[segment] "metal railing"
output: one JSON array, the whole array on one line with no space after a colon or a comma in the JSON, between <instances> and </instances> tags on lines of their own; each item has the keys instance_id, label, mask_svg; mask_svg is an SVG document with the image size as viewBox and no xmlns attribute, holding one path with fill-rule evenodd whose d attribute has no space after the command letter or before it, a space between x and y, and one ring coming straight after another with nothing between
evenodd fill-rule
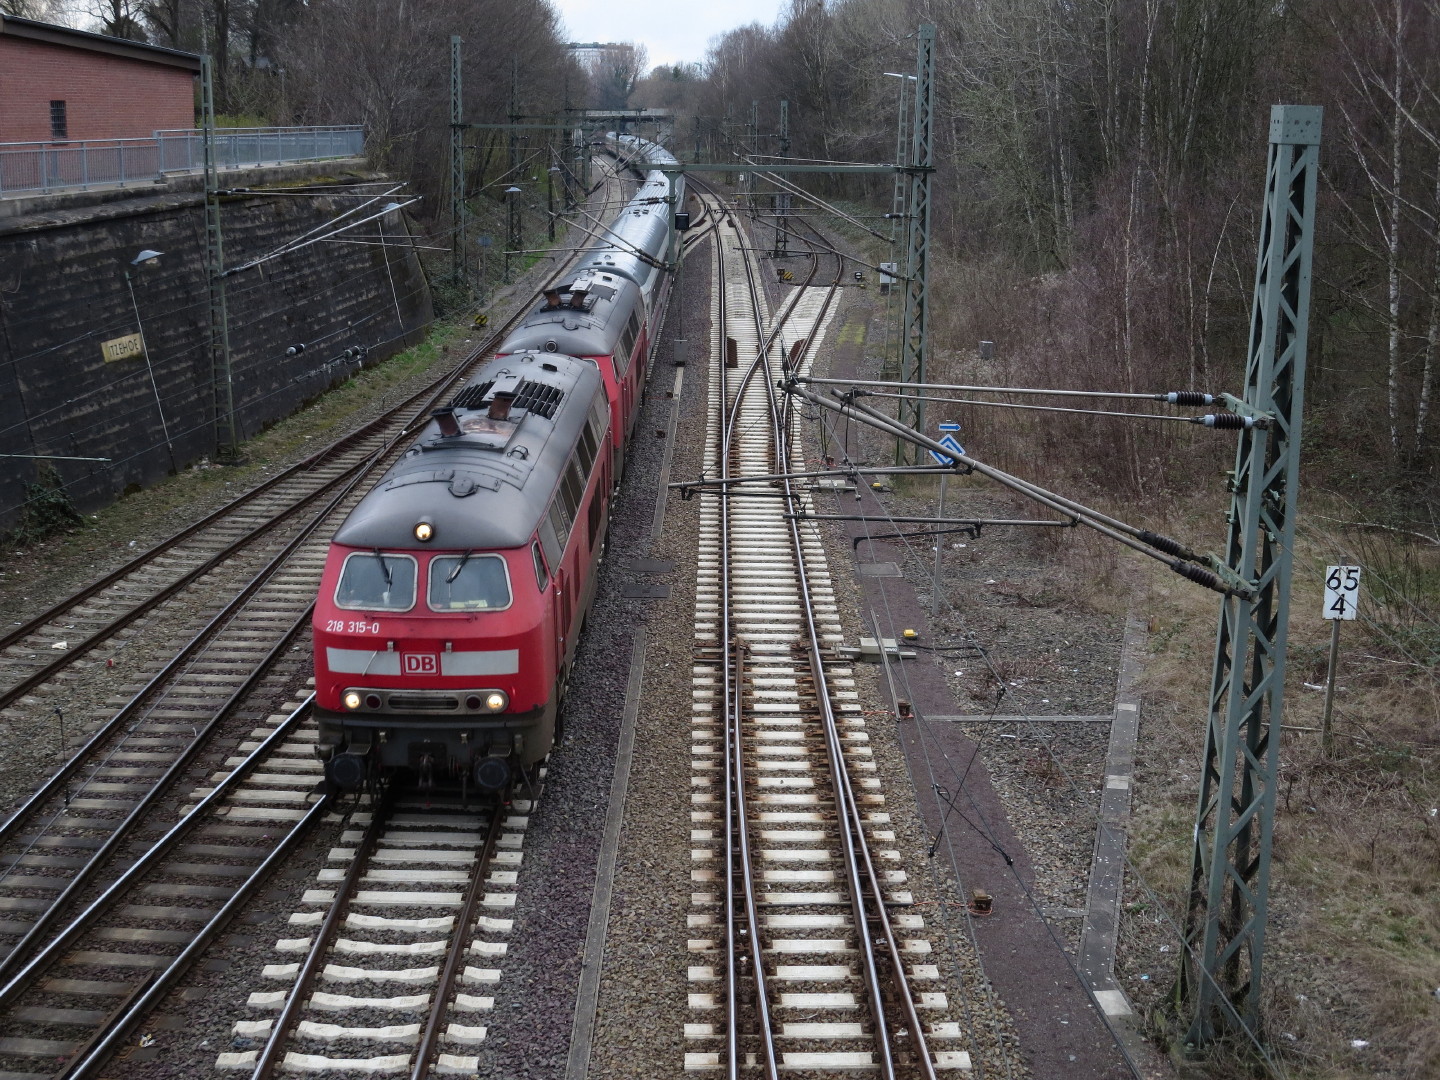
<instances>
[{"instance_id":1,"label":"metal railing","mask_svg":"<svg viewBox=\"0 0 1440 1080\"><path fill-rule=\"evenodd\" d=\"M0 143L0 196L42 192L159 180L168 174L201 170L204 159L204 135L200 129L157 130L151 138L15 143ZM225 128L215 131L216 155L219 168L249 167L350 157L364 154L363 130L358 126L274 128Z\"/></svg>"}]
</instances>

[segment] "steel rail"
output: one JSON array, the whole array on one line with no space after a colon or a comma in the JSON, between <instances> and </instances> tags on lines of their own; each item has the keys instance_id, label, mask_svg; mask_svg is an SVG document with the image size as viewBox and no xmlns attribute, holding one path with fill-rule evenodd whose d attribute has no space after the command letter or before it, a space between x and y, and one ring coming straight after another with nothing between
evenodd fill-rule
<instances>
[{"instance_id":1,"label":"steel rail","mask_svg":"<svg viewBox=\"0 0 1440 1080\"><path fill-rule=\"evenodd\" d=\"M173 849L195 824L244 780L260 761L290 734L312 707L314 698L313 693L295 710L204 798L175 824L96 898L0 989L0 1006L7 1004L52 963L132 885L154 868L159 859Z\"/></svg>"},{"instance_id":2,"label":"steel rail","mask_svg":"<svg viewBox=\"0 0 1440 1080\"><path fill-rule=\"evenodd\" d=\"M206 743L222 721L226 719L265 676L270 668L307 624L314 607L312 602L234 692L215 712L213 716L131 810L70 880L0 963L0 980L12 972L26 953L39 942L60 919L62 913L80 891L98 877L106 862L182 775L206 747ZM8 999L0 993L0 1007Z\"/></svg>"},{"instance_id":3,"label":"steel rail","mask_svg":"<svg viewBox=\"0 0 1440 1080\"><path fill-rule=\"evenodd\" d=\"M937 1080L896 937L888 915L881 879L876 871L864 830L864 824L845 762L838 727L825 677L823 652L812 600L797 512L804 511L804 497L796 494L793 483L787 478L783 482L792 513L787 516L808 636L808 648L842 827L841 834L857 917L857 934L863 944L867 978L874 998L871 1006L877 1021L877 1044L881 1052L881 1075L893 1078L895 1066L881 994L879 975L858 871L862 869L870 887L870 897L881 932L881 943L889 955L892 982L900 1000L919 1068L925 1080ZM775 381L766 377L776 447L788 447L790 419L788 404L777 409ZM835 296L843 266L837 257L837 274L816 321L818 325ZM797 364L809 346L808 341L794 359ZM791 358L787 356L781 361L788 368ZM763 357L768 375L768 358Z\"/></svg>"},{"instance_id":4,"label":"steel rail","mask_svg":"<svg viewBox=\"0 0 1440 1080\"><path fill-rule=\"evenodd\" d=\"M451 993L468 949L468 941L477 910L484 896L485 880L501 834L506 798L500 797L492 807L491 818L484 842L475 862L473 872L455 924L455 936L436 985L430 1011L417 1048L410 1080L426 1080L435 1068L434 1059L438 1051L441 1033L440 1026L451 1003Z\"/></svg>"},{"instance_id":5,"label":"steel rail","mask_svg":"<svg viewBox=\"0 0 1440 1080\"><path fill-rule=\"evenodd\" d=\"M110 639L116 634L179 593L205 575L224 563L247 545L278 527L288 518L327 493L337 484L354 479L357 472L362 474L372 462L362 460L347 468L338 476L312 491L216 552L213 556L123 613L87 638L0 693L0 709L5 708L27 693L50 680L81 657Z\"/></svg>"},{"instance_id":6,"label":"steel rail","mask_svg":"<svg viewBox=\"0 0 1440 1080\"><path fill-rule=\"evenodd\" d=\"M755 982L756 1008L762 1017L758 1029L768 1080L778 1077L778 1067L764 971L758 911L755 905L753 869L749 856L748 816L744 805L743 740L740 721L743 697L738 661L731 663L727 644L731 636L730 567L730 506L724 491L720 500L721 534L721 654L724 667L723 714L726 718L725 805L726 868L725 901L727 983L727 1069L732 1080L739 1077L740 1057L738 1042L739 1019L735 895L735 866L739 862L748 937ZM717 443L720 471L728 478L740 405L748 380L742 381L731 404L728 370L722 362L720 372L721 434ZM725 245L716 230L717 281L721 294L719 309L719 335L723 341L728 337L728 314L725 293ZM734 219L727 215L726 221L734 228Z\"/></svg>"},{"instance_id":7,"label":"steel rail","mask_svg":"<svg viewBox=\"0 0 1440 1080\"><path fill-rule=\"evenodd\" d=\"M138 1022L155 1008L169 991L227 926L239 909L267 882L270 875L309 832L328 810L328 798L323 798L314 804L200 932L160 974L83 1059L78 1061L67 1074L68 1080L82 1080L99 1072Z\"/></svg>"},{"instance_id":8,"label":"steel rail","mask_svg":"<svg viewBox=\"0 0 1440 1080\"><path fill-rule=\"evenodd\" d=\"M778 1063L764 970L759 918L754 896L753 868L749 856L748 816L744 806L742 700L738 661L730 664L727 644L731 637L729 488L721 489L721 653L724 670L723 712L727 723L727 745L725 775L726 793L725 827L726 847L725 909L727 982L727 1067L731 1080L738 1078L740 1065L738 1043L739 1018L735 934L735 864L739 859L759 1019L758 1028L768 1080L778 1080ZM757 367L753 361L730 399L728 370L722 361L720 369L721 432L717 444L721 474L728 479L742 400ZM802 292L797 289L768 336L760 322L759 305L751 279L751 297L760 356L765 356L798 302ZM717 230L717 281L721 290L719 335L723 341L728 337L728 316L725 289L725 250ZM814 278L819 259L813 259L805 284ZM726 221L737 230L733 217L726 215Z\"/></svg>"},{"instance_id":9,"label":"steel rail","mask_svg":"<svg viewBox=\"0 0 1440 1080\"><path fill-rule=\"evenodd\" d=\"M727 752L733 755L733 800L736 807L735 835L738 840L740 865L743 869L743 894L749 941L749 959L754 972L756 1010L759 1030L762 1034L763 1063L767 1080L778 1080L778 1067L760 931L761 927L756 900L756 888L750 850L750 825L747 811L742 719L744 708L744 658L749 647L738 637L733 644L731 668L735 685L732 709L727 718Z\"/></svg>"},{"instance_id":10,"label":"steel rail","mask_svg":"<svg viewBox=\"0 0 1440 1080\"><path fill-rule=\"evenodd\" d=\"M109 720L92 734L83 746L65 763L0 826L0 842L9 839L18 828L22 817L31 812L44 800L55 796L69 779L84 765L89 754L137 712L148 698L207 645L247 605L249 601L279 570L298 547L310 537L368 473L360 472L308 523L198 632ZM397 435L371 458L373 464L377 464L398 445L402 435Z\"/></svg>"},{"instance_id":11,"label":"steel rail","mask_svg":"<svg viewBox=\"0 0 1440 1080\"><path fill-rule=\"evenodd\" d=\"M372 806L372 817L344 878L337 887L335 897L298 972L290 993L272 1026L266 1044L258 1054L251 1080L264 1080L273 1074L287 1039L292 1033L293 1022L306 1002L326 956L341 925L341 917L358 887L375 849L388 823L394 800L393 788L386 786L377 803Z\"/></svg>"},{"instance_id":12,"label":"steel rail","mask_svg":"<svg viewBox=\"0 0 1440 1080\"><path fill-rule=\"evenodd\" d=\"M732 1080L738 1080L740 1069L735 894L735 870L738 860L753 977L761 1048L767 1080L778 1080L778 1067L761 946L759 919L754 900L755 885L749 847L749 824L745 801L742 724L743 697L742 674L742 643L736 641L731 651L731 597L730 506L723 493L720 501L721 563L721 651L725 658L723 714L726 727L725 806L726 867L725 902L727 982L729 998L727 1037L727 1069ZM722 475L729 477L733 447L734 423L744 391L743 384L737 391L734 404L730 405L728 370L723 361L720 367L721 434L717 447ZM725 246L717 231L715 248L717 257L717 282L721 293L719 325L720 339L727 340L729 327L725 286Z\"/></svg>"},{"instance_id":13,"label":"steel rail","mask_svg":"<svg viewBox=\"0 0 1440 1080\"><path fill-rule=\"evenodd\" d=\"M851 797L843 757L835 730L835 721L823 673L823 661L818 649L814 610L809 595L809 582L797 523L793 519L788 523L799 593L809 631L809 658L820 711L840 827L838 832L861 963L875 1029L875 1044L879 1058L879 1069L882 1080L895 1080L895 1065L880 974L869 930L855 836L851 832L848 801ZM777 470L784 467L783 451L789 440L775 394L767 343L753 362L746 378L762 372L767 404L770 415L772 456ZM748 254L742 259L758 325L760 307L754 271Z\"/></svg>"},{"instance_id":14,"label":"steel rail","mask_svg":"<svg viewBox=\"0 0 1440 1080\"><path fill-rule=\"evenodd\" d=\"M730 746L732 738L727 730L724 778L726 796L723 820L725 854L723 911L724 921L726 978L726 1062L728 1080L739 1080L739 1002L735 926L735 873L737 853L735 830L735 759ZM731 668L726 659L726 644L730 638L729 502L722 496L720 503L721 535L721 632L719 640L723 669L723 690L722 713L728 723L737 695ZM717 225L715 239L716 267L716 286L720 295L717 323L718 336L722 342L728 341L728 322L724 272L725 262L723 242ZM724 356L718 369L722 427L728 406L728 371ZM726 432L717 442L718 464L722 476L729 477L729 438Z\"/></svg>"}]
</instances>

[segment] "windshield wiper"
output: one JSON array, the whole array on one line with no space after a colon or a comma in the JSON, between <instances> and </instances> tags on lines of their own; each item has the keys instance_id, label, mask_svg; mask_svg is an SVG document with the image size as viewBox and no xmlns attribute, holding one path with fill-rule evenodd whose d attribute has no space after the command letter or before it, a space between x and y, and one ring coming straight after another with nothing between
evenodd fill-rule
<instances>
[{"instance_id":1,"label":"windshield wiper","mask_svg":"<svg viewBox=\"0 0 1440 1080\"><path fill-rule=\"evenodd\" d=\"M463 554L452 571L448 575L446 579L446 585L451 584L458 577L467 561L474 553L474 549L467 549Z\"/></svg>"},{"instance_id":2,"label":"windshield wiper","mask_svg":"<svg viewBox=\"0 0 1440 1080\"><path fill-rule=\"evenodd\" d=\"M393 587L392 573L381 550L378 547L374 549L374 554L379 563L386 582L387 589Z\"/></svg>"}]
</instances>

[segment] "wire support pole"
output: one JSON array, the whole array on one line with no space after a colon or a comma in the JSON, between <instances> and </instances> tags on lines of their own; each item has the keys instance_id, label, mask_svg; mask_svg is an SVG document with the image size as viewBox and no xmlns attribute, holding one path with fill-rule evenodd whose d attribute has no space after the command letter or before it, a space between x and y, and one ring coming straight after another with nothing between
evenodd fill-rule
<instances>
[{"instance_id":1,"label":"wire support pole","mask_svg":"<svg viewBox=\"0 0 1440 1080\"><path fill-rule=\"evenodd\" d=\"M202 138L205 185L205 211L211 351L214 394L215 453L218 461L236 462L240 459L239 440L235 412L232 360L229 333L228 311L215 132L215 119L212 58L208 54L201 56Z\"/></svg>"},{"instance_id":2,"label":"wire support pole","mask_svg":"<svg viewBox=\"0 0 1440 1080\"><path fill-rule=\"evenodd\" d=\"M928 354L928 280L930 233L930 196L934 118L933 102L935 29L934 24L924 23L918 27L916 72L911 122L910 175L908 214L906 221L907 249L904 313L899 345L901 354L899 369L901 382L925 382ZM900 403L900 419L911 427L924 431L925 403L917 397ZM897 443L897 464L918 461L918 450Z\"/></svg>"},{"instance_id":3,"label":"wire support pole","mask_svg":"<svg viewBox=\"0 0 1440 1080\"><path fill-rule=\"evenodd\" d=\"M452 279L458 283L465 279L466 228L464 150L464 134L462 82L462 38L458 35L450 35L450 121L451 133L449 153L452 235Z\"/></svg>"},{"instance_id":4,"label":"wire support pole","mask_svg":"<svg viewBox=\"0 0 1440 1080\"><path fill-rule=\"evenodd\" d=\"M1256 583L1253 596L1225 598L1219 616L1201 785L1196 817L1186 936L1176 991L1177 1005L1191 1016L1185 1042L1196 1047L1208 1044L1238 1016L1251 1033L1258 1031L1285 667L1299 463L1321 119L1321 107L1275 105L1271 111L1268 160L1246 372L1245 404L1273 416L1272 425L1239 433L1226 557L1233 571Z\"/></svg>"}]
</instances>

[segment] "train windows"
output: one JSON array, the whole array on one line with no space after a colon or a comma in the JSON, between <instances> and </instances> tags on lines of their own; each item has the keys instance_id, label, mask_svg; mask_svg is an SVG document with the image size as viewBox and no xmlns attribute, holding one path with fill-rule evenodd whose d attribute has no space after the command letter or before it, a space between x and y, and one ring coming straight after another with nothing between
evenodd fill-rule
<instances>
[{"instance_id":1,"label":"train windows","mask_svg":"<svg viewBox=\"0 0 1440 1080\"><path fill-rule=\"evenodd\" d=\"M582 473L588 476L593 466L597 453L597 440L588 422L581 430L577 449Z\"/></svg>"},{"instance_id":2,"label":"train windows","mask_svg":"<svg viewBox=\"0 0 1440 1080\"><path fill-rule=\"evenodd\" d=\"M609 414L608 405L603 395L598 395L591 412L590 425L598 445L604 446L606 434L609 424Z\"/></svg>"},{"instance_id":3,"label":"train windows","mask_svg":"<svg viewBox=\"0 0 1440 1080\"><path fill-rule=\"evenodd\" d=\"M428 606L436 612L457 611L500 610L510 607L511 593L507 566L503 557L498 555L437 555L430 560Z\"/></svg>"},{"instance_id":4,"label":"train windows","mask_svg":"<svg viewBox=\"0 0 1440 1080\"><path fill-rule=\"evenodd\" d=\"M605 495L602 485L597 488L592 498L588 514L588 533L589 545L593 549L598 538L603 518Z\"/></svg>"},{"instance_id":5,"label":"train windows","mask_svg":"<svg viewBox=\"0 0 1440 1080\"><path fill-rule=\"evenodd\" d=\"M338 608L357 610L407 611L415 604L417 563L412 556L377 552L353 552L345 558L334 600Z\"/></svg>"},{"instance_id":6,"label":"train windows","mask_svg":"<svg viewBox=\"0 0 1440 1080\"><path fill-rule=\"evenodd\" d=\"M566 512L561 498L557 497L552 501L548 514L548 523L556 538L558 547L554 557L550 559L551 565L558 565L560 556L568 542L571 518ZM541 534L542 542L545 538L543 528Z\"/></svg>"},{"instance_id":7,"label":"train windows","mask_svg":"<svg viewBox=\"0 0 1440 1080\"><path fill-rule=\"evenodd\" d=\"M633 353L636 337L634 324L635 320L633 314L631 320L622 333L617 348L617 362L627 368Z\"/></svg>"},{"instance_id":8,"label":"train windows","mask_svg":"<svg viewBox=\"0 0 1440 1080\"><path fill-rule=\"evenodd\" d=\"M573 522L576 518L583 499L585 487L584 480L579 472L578 463L572 458L562 475L558 502L563 502L568 518Z\"/></svg>"},{"instance_id":9,"label":"train windows","mask_svg":"<svg viewBox=\"0 0 1440 1080\"><path fill-rule=\"evenodd\" d=\"M542 593L549 583L549 576L539 541L532 543L531 551L538 588Z\"/></svg>"},{"instance_id":10,"label":"train windows","mask_svg":"<svg viewBox=\"0 0 1440 1080\"><path fill-rule=\"evenodd\" d=\"M546 560L550 566L559 567L564 547L564 541L552 522L551 517L547 515L541 522L538 531L541 544L544 550Z\"/></svg>"}]
</instances>

